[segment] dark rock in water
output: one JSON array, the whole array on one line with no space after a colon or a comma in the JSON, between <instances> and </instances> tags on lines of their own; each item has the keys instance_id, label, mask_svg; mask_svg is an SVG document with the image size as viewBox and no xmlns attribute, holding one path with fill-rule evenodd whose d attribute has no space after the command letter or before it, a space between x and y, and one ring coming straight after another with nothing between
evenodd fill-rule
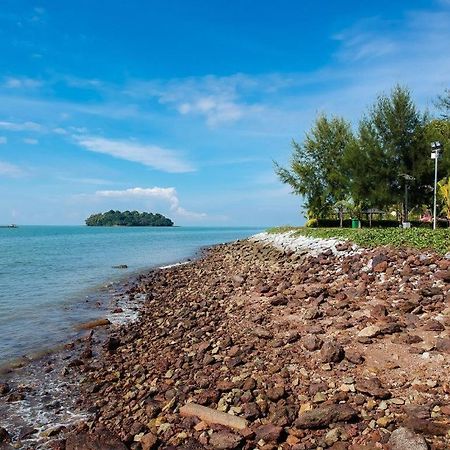
<instances>
[{"instance_id":1,"label":"dark rock in water","mask_svg":"<svg viewBox=\"0 0 450 450\"><path fill-rule=\"evenodd\" d=\"M127 269L128 267L128 266L124 264L122 264L118 265L112 266L112 268L117 269Z\"/></svg>"},{"instance_id":2,"label":"dark rock in water","mask_svg":"<svg viewBox=\"0 0 450 450\"><path fill-rule=\"evenodd\" d=\"M14 402L21 401L25 399L25 394L22 392L12 392L7 398L7 402Z\"/></svg>"},{"instance_id":3,"label":"dark rock in water","mask_svg":"<svg viewBox=\"0 0 450 450\"><path fill-rule=\"evenodd\" d=\"M2 444L11 442L11 438L8 432L5 428L1 427L0 428L0 445Z\"/></svg>"},{"instance_id":4,"label":"dark rock in water","mask_svg":"<svg viewBox=\"0 0 450 450\"><path fill-rule=\"evenodd\" d=\"M0 396L6 395L10 390L10 386L6 383L0 383Z\"/></svg>"},{"instance_id":5,"label":"dark rock in water","mask_svg":"<svg viewBox=\"0 0 450 450\"><path fill-rule=\"evenodd\" d=\"M30 438L30 437L36 433L37 433L38 430L30 426L26 426L22 428L19 435L19 439L22 440Z\"/></svg>"},{"instance_id":6,"label":"dark rock in water","mask_svg":"<svg viewBox=\"0 0 450 450\"><path fill-rule=\"evenodd\" d=\"M121 340L115 337L110 337L105 345L105 347L110 353L114 353L121 344Z\"/></svg>"},{"instance_id":7,"label":"dark rock in water","mask_svg":"<svg viewBox=\"0 0 450 450\"><path fill-rule=\"evenodd\" d=\"M295 427L302 429L313 428L322 428L327 426L332 423L349 421L354 419L357 417L357 413L351 406L344 404L339 404L335 405L325 406L301 413L300 413L298 418L295 422Z\"/></svg>"},{"instance_id":8,"label":"dark rock in water","mask_svg":"<svg viewBox=\"0 0 450 450\"><path fill-rule=\"evenodd\" d=\"M127 450L127 448L116 435L104 429L91 433L75 433L68 435L66 443L66 450Z\"/></svg>"},{"instance_id":9,"label":"dark rock in water","mask_svg":"<svg viewBox=\"0 0 450 450\"><path fill-rule=\"evenodd\" d=\"M391 435L388 442L389 448L392 450L428 450L428 446L424 438L407 429L402 427L395 430Z\"/></svg>"}]
</instances>

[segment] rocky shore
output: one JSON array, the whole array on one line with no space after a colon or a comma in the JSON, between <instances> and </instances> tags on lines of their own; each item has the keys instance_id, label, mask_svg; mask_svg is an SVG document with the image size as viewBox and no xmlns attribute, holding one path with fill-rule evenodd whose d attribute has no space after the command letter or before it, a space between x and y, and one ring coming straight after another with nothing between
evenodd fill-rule
<instances>
[{"instance_id":1,"label":"rocky shore","mask_svg":"<svg viewBox=\"0 0 450 450\"><path fill-rule=\"evenodd\" d=\"M47 430L49 448L65 450L88 449L250 449L417 450L450 448L450 261L433 253L385 248L365 250L340 241L306 242L289 245L289 235L281 239L262 234L253 239L214 247L199 259L189 264L151 272L141 278L127 293L132 297L145 298L138 321L112 330L106 339L99 340L96 330L80 342L64 368L62 376L79 380L80 395L76 407L90 415L75 427L54 427ZM0 448L32 448L12 438L13 430L0 429ZM1 402L18 393L19 387L0 384Z\"/></svg>"}]
</instances>

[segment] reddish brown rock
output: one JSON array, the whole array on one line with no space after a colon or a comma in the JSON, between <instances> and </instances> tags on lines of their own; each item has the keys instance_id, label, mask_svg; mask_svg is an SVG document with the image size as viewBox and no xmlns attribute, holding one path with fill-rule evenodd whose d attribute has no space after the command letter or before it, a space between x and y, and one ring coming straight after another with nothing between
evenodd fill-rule
<instances>
[{"instance_id":1,"label":"reddish brown rock","mask_svg":"<svg viewBox=\"0 0 450 450\"><path fill-rule=\"evenodd\" d=\"M155 448L157 443L157 438L154 434L150 433L148 433L143 436L142 437L140 441L142 448L142 450L151 450Z\"/></svg>"},{"instance_id":2,"label":"reddish brown rock","mask_svg":"<svg viewBox=\"0 0 450 450\"><path fill-rule=\"evenodd\" d=\"M72 433L67 437L66 446L66 450L127 450L127 448L116 435L106 430L98 430L93 433Z\"/></svg>"},{"instance_id":3,"label":"reddish brown rock","mask_svg":"<svg viewBox=\"0 0 450 450\"><path fill-rule=\"evenodd\" d=\"M283 430L281 426L276 426L270 423L262 425L255 429L256 441L263 440L267 443L274 443L278 441Z\"/></svg>"},{"instance_id":4,"label":"reddish brown rock","mask_svg":"<svg viewBox=\"0 0 450 450\"><path fill-rule=\"evenodd\" d=\"M324 406L308 411L299 414L298 418L295 422L295 427L302 429L313 428L322 428L327 426L332 423L351 421L357 417L357 412L353 408L346 404L338 404L334 405Z\"/></svg>"},{"instance_id":5,"label":"reddish brown rock","mask_svg":"<svg viewBox=\"0 0 450 450\"><path fill-rule=\"evenodd\" d=\"M242 436L231 432L225 431L219 431L212 434L210 438L209 443L213 448L220 449L234 449L238 447L242 440Z\"/></svg>"},{"instance_id":6,"label":"reddish brown rock","mask_svg":"<svg viewBox=\"0 0 450 450\"><path fill-rule=\"evenodd\" d=\"M332 341L327 341L322 347L320 354L322 362L332 362L336 363L341 361L344 358L345 354L343 347L337 343Z\"/></svg>"},{"instance_id":7,"label":"reddish brown rock","mask_svg":"<svg viewBox=\"0 0 450 450\"><path fill-rule=\"evenodd\" d=\"M318 350L322 347L323 343L323 341L316 335L311 334L302 338L301 342L304 348L308 350L309 351L314 351Z\"/></svg>"},{"instance_id":8,"label":"reddish brown rock","mask_svg":"<svg viewBox=\"0 0 450 450\"><path fill-rule=\"evenodd\" d=\"M445 436L450 430L450 425L446 423L441 423L430 420L424 419L420 419L416 417L408 417L404 422L405 427L417 432L430 435L441 436Z\"/></svg>"},{"instance_id":9,"label":"reddish brown rock","mask_svg":"<svg viewBox=\"0 0 450 450\"><path fill-rule=\"evenodd\" d=\"M374 378L363 379L357 381L355 386L357 391L375 397L375 398L386 399L390 397L390 392L382 386L381 382L378 378L372 377Z\"/></svg>"}]
</instances>

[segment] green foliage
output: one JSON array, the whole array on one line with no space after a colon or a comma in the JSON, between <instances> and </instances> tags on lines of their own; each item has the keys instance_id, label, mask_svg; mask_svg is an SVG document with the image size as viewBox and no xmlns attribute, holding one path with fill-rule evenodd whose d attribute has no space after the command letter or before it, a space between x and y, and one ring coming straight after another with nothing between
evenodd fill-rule
<instances>
[{"instance_id":1,"label":"green foliage","mask_svg":"<svg viewBox=\"0 0 450 450\"><path fill-rule=\"evenodd\" d=\"M426 193L422 185L427 184L432 173L429 169L429 156L425 139L425 128L428 118L418 112L407 89L396 86L389 96L381 95L370 110L368 116L362 119L359 125L357 144L350 149L346 156L346 161L350 175L350 190L356 203L360 202L367 207L385 208L394 203L402 203L404 194L404 175L413 176L414 180L408 182L410 200L411 204L420 203Z\"/></svg>"},{"instance_id":2,"label":"green foliage","mask_svg":"<svg viewBox=\"0 0 450 450\"><path fill-rule=\"evenodd\" d=\"M442 144L443 148L438 166L438 178L446 177L450 175L450 120L434 119L428 123L425 129L425 139L427 143L427 155L429 158L431 151L430 142L438 141ZM429 163L429 170L433 175L434 171L434 163L430 158ZM431 186L434 182L434 177L428 181Z\"/></svg>"},{"instance_id":3,"label":"green foliage","mask_svg":"<svg viewBox=\"0 0 450 450\"><path fill-rule=\"evenodd\" d=\"M339 217L340 222L352 217L361 219L363 210L374 209L395 212L400 221L401 210L405 213L405 189L408 195L408 210L431 209L434 178L433 163L430 157L430 142L440 140L445 148L439 164L439 178L450 175L450 121L441 119L430 120L429 116L418 111L407 88L395 86L389 95L380 95L365 117L359 122L356 135L352 133L350 124L340 117L319 116L301 144L293 141L293 151L290 167L284 168L275 163L275 170L282 182L290 185L294 193L301 196L309 219ZM441 98L442 102L450 101L450 91L446 91L449 96Z\"/></svg>"},{"instance_id":4,"label":"green foliage","mask_svg":"<svg viewBox=\"0 0 450 450\"><path fill-rule=\"evenodd\" d=\"M291 163L288 169L281 167L275 162L276 172L282 182L290 185L294 193L304 197L309 218L325 216L331 213L334 205L337 201L344 199L347 195L347 183L345 171L343 165L343 158L347 148L353 140L350 124L343 119L338 117L327 118L324 114L317 118L312 130L307 134L303 143L292 142L293 152Z\"/></svg>"},{"instance_id":5,"label":"green foliage","mask_svg":"<svg viewBox=\"0 0 450 450\"><path fill-rule=\"evenodd\" d=\"M450 222L450 176L439 181L437 188L437 197L441 204L442 208L441 212Z\"/></svg>"},{"instance_id":6,"label":"green foliage","mask_svg":"<svg viewBox=\"0 0 450 450\"><path fill-rule=\"evenodd\" d=\"M441 112L443 118L449 121L450 117L450 89L446 89L442 95L439 95L437 100L436 105Z\"/></svg>"},{"instance_id":7,"label":"green foliage","mask_svg":"<svg viewBox=\"0 0 450 450\"><path fill-rule=\"evenodd\" d=\"M107 212L94 214L85 220L87 226L173 226L173 221L158 213L154 214L145 212L141 213L137 211L125 211L123 212L111 210Z\"/></svg>"},{"instance_id":8,"label":"green foliage","mask_svg":"<svg viewBox=\"0 0 450 450\"><path fill-rule=\"evenodd\" d=\"M431 250L441 254L444 254L450 251L450 229L442 229L434 230L422 228L413 228L409 229L393 228L378 229L366 228L359 229L331 228L310 228L284 227L279 229L273 228L267 231L271 233L284 233L288 231L292 232L293 236L305 236L317 238L337 238L351 241L362 247L368 248L372 248L386 245L396 247L410 247L425 250Z\"/></svg>"}]
</instances>

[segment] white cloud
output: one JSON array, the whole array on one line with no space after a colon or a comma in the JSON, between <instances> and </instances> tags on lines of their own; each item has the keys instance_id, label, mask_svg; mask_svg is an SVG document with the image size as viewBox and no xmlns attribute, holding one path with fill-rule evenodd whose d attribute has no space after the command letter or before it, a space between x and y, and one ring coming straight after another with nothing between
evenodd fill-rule
<instances>
[{"instance_id":1,"label":"white cloud","mask_svg":"<svg viewBox=\"0 0 450 450\"><path fill-rule=\"evenodd\" d=\"M41 81L30 78L24 77L6 77L3 86L7 88L14 89L26 88L31 89L39 87L43 84L42 83Z\"/></svg>"},{"instance_id":2,"label":"white cloud","mask_svg":"<svg viewBox=\"0 0 450 450\"><path fill-rule=\"evenodd\" d=\"M262 109L259 105L246 103L242 98L244 93L257 88L261 89L266 77L271 79L278 76L267 75L262 83L255 78L241 74L236 74L228 77L219 77L211 75L181 79L174 79L166 81L136 81L129 84L124 93L132 97L142 99L153 97L157 98L160 104L171 106L182 115L194 114L204 117L209 126L215 126L225 123L235 122L249 114Z\"/></svg>"},{"instance_id":3,"label":"white cloud","mask_svg":"<svg viewBox=\"0 0 450 450\"><path fill-rule=\"evenodd\" d=\"M67 130L64 130L66 129L59 127L57 127L52 130L54 134L64 135L68 134Z\"/></svg>"},{"instance_id":4,"label":"white cloud","mask_svg":"<svg viewBox=\"0 0 450 450\"><path fill-rule=\"evenodd\" d=\"M211 95L206 97L201 97L190 102L185 102L178 105L177 109L182 115L191 114L199 114L205 116L208 125L213 126L226 122L232 122L238 120L244 115L245 107L225 98L221 98L220 96L215 96Z\"/></svg>"},{"instance_id":5,"label":"white cloud","mask_svg":"<svg viewBox=\"0 0 450 450\"><path fill-rule=\"evenodd\" d=\"M7 142L7 138L3 136L0 136L0 144L6 144Z\"/></svg>"},{"instance_id":6,"label":"white cloud","mask_svg":"<svg viewBox=\"0 0 450 450\"><path fill-rule=\"evenodd\" d=\"M0 162L0 175L14 178L19 177L24 175L24 171L19 167L13 164L7 162L1 161Z\"/></svg>"},{"instance_id":7,"label":"white cloud","mask_svg":"<svg viewBox=\"0 0 450 450\"><path fill-rule=\"evenodd\" d=\"M36 139L32 138L25 138L24 137L23 142L30 145L35 145L39 143L40 142Z\"/></svg>"},{"instance_id":8,"label":"white cloud","mask_svg":"<svg viewBox=\"0 0 450 450\"><path fill-rule=\"evenodd\" d=\"M192 219L200 219L208 217L205 213L200 213L189 211L179 205L180 204L176 189L172 187L164 188L160 187L146 188L135 187L137 188L131 188L124 190L104 190L95 192L95 197L100 198L128 199L141 199L145 200L154 199L159 199L168 202L171 211L182 217Z\"/></svg>"},{"instance_id":9,"label":"white cloud","mask_svg":"<svg viewBox=\"0 0 450 450\"><path fill-rule=\"evenodd\" d=\"M87 136L76 136L77 143L87 150L112 156L117 158L139 163L162 171L173 173L179 173L190 172L194 170L190 164L184 161L175 151L154 145L142 144L134 141L126 140L114 140L101 137Z\"/></svg>"},{"instance_id":10,"label":"white cloud","mask_svg":"<svg viewBox=\"0 0 450 450\"><path fill-rule=\"evenodd\" d=\"M29 121L18 123L19 122L0 121L0 129L5 129L9 131L41 131L43 127L39 124L35 122Z\"/></svg>"}]
</instances>

